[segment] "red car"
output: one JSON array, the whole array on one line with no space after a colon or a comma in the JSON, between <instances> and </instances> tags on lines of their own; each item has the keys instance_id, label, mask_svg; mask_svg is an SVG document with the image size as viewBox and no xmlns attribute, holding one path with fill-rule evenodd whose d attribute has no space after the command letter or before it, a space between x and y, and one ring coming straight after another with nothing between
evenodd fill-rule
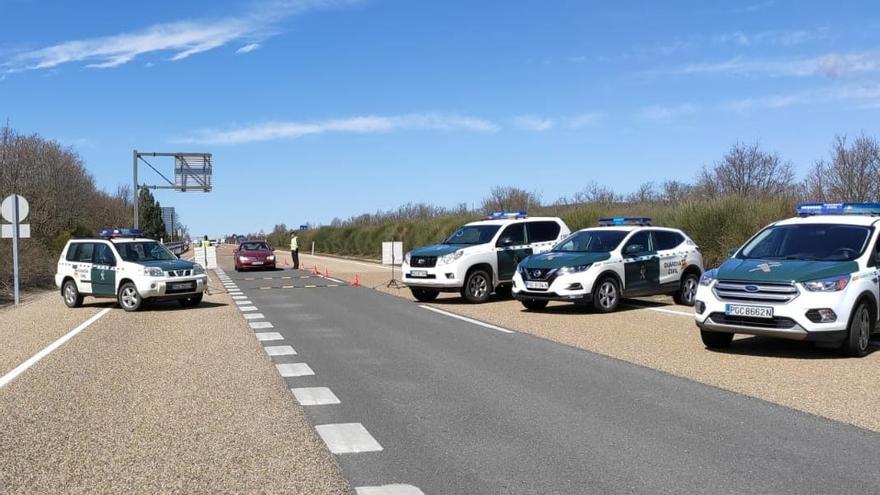
<instances>
[{"instance_id":1,"label":"red car","mask_svg":"<svg viewBox=\"0 0 880 495\"><path fill-rule=\"evenodd\" d=\"M265 241L254 240L241 242L236 250L233 251L235 270L240 271L247 269L268 269L275 270L276 264L274 253Z\"/></svg>"}]
</instances>

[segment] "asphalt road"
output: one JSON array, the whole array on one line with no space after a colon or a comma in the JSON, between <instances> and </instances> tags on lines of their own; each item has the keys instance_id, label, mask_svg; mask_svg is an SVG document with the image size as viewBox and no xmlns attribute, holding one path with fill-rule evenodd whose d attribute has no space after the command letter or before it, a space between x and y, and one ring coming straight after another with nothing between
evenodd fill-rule
<instances>
[{"instance_id":1,"label":"asphalt road","mask_svg":"<svg viewBox=\"0 0 880 495\"><path fill-rule=\"evenodd\" d=\"M521 333L506 333L434 313L408 301L370 290L342 286L294 271L236 273L227 271L251 302L297 354L272 357L276 363L306 363L314 375L285 378L291 388L328 387L339 400L339 404L305 406L307 417L318 425L360 423L383 450L340 454L336 457L352 486L404 483L420 488L426 494L455 493L876 493L880 478L876 463L880 456L880 435Z\"/></svg>"}]
</instances>

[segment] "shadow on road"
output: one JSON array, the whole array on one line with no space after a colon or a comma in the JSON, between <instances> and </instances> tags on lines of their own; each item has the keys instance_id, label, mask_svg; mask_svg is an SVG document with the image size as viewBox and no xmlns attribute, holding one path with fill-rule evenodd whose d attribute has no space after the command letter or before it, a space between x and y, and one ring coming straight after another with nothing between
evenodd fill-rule
<instances>
[{"instance_id":1,"label":"shadow on road","mask_svg":"<svg viewBox=\"0 0 880 495\"><path fill-rule=\"evenodd\" d=\"M723 349L707 349L708 351L721 354L740 355L805 360L850 359L838 350L830 347L821 347L809 342L802 342L756 336L734 340L729 348ZM880 342L874 340L869 350L869 354L880 350Z\"/></svg>"}]
</instances>

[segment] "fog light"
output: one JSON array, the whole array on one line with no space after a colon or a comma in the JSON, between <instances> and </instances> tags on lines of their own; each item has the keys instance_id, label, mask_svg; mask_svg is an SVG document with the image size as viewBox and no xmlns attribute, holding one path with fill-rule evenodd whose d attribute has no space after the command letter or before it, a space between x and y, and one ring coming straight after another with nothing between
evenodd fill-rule
<instances>
[{"instance_id":1,"label":"fog light","mask_svg":"<svg viewBox=\"0 0 880 495\"><path fill-rule=\"evenodd\" d=\"M706 307L705 303L701 301L697 300L695 303L694 307L697 314L701 314L705 311Z\"/></svg>"},{"instance_id":2,"label":"fog light","mask_svg":"<svg viewBox=\"0 0 880 495\"><path fill-rule=\"evenodd\" d=\"M156 289L156 284L154 283L152 284L151 285L151 289Z\"/></svg>"},{"instance_id":3,"label":"fog light","mask_svg":"<svg viewBox=\"0 0 880 495\"><path fill-rule=\"evenodd\" d=\"M583 290L583 288L582 284L578 283L568 284L567 290Z\"/></svg>"},{"instance_id":4,"label":"fog light","mask_svg":"<svg viewBox=\"0 0 880 495\"><path fill-rule=\"evenodd\" d=\"M806 317L811 321L815 323L828 323L837 321L837 316L835 312L831 309L827 308L822 308L820 309L814 309L810 310L806 313Z\"/></svg>"},{"instance_id":5,"label":"fog light","mask_svg":"<svg viewBox=\"0 0 880 495\"><path fill-rule=\"evenodd\" d=\"M454 277L454 273L446 273L446 278L449 279L453 279Z\"/></svg>"}]
</instances>

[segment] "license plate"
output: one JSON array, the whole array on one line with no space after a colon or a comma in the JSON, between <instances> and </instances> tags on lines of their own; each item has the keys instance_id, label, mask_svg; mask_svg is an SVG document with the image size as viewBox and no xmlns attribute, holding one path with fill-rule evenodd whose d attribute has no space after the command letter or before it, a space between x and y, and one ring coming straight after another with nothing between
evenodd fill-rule
<instances>
[{"instance_id":1,"label":"license plate","mask_svg":"<svg viewBox=\"0 0 880 495\"><path fill-rule=\"evenodd\" d=\"M190 282L188 283L175 283L169 284L169 289L173 290L194 289L194 284Z\"/></svg>"},{"instance_id":2,"label":"license plate","mask_svg":"<svg viewBox=\"0 0 880 495\"><path fill-rule=\"evenodd\" d=\"M410 276L416 278L426 278L428 274L426 270L413 270L410 272Z\"/></svg>"},{"instance_id":3,"label":"license plate","mask_svg":"<svg viewBox=\"0 0 880 495\"><path fill-rule=\"evenodd\" d=\"M525 283L526 288L531 289L548 289L549 287L549 282L527 281Z\"/></svg>"},{"instance_id":4,"label":"license plate","mask_svg":"<svg viewBox=\"0 0 880 495\"><path fill-rule=\"evenodd\" d=\"M738 316L771 319L773 318L773 308L770 307L742 305L726 304L725 314L731 316Z\"/></svg>"},{"instance_id":5,"label":"license plate","mask_svg":"<svg viewBox=\"0 0 880 495\"><path fill-rule=\"evenodd\" d=\"M263 265L263 262L261 261L254 261L250 264L255 265Z\"/></svg>"}]
</instances>

